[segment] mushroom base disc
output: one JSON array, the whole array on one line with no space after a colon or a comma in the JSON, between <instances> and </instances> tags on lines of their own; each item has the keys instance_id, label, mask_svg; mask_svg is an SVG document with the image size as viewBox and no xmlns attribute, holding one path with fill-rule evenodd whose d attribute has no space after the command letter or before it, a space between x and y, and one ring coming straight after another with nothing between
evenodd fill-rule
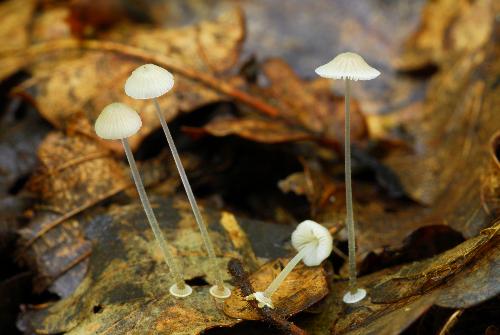
<instances>
[{"instance_id":1,"label":"mushroom base disc","mask_svg":"<svg viewBox=\"0 0 500 335\"><path fill-rule=\"evenodd\" d=\"M193 291L191 287L188 285L186 283L184 289L180 289L177 285L178 284L175 284L171 286L169 290L170 294L174 296L179 298L183 298L188 296L191 295L192 291Z\"/></svg>"},{"instance_id":2,"label":"mushroom base disc","mask_svg":"<svg viewBox=\"0 0 500 335\"><path fill-rule=\"evenodd\" d=\"M224 286L223 286L222 290L218 285L213 285L210 289L209 291L212 296L216 298L222 299L226 299L227 298L231 295L231 291L228 287Z\"/></svg>"},{"instance_id":3,"label":"mushroom base disc","mask_svg":"<svg viewBox=\"0 0 500 335\"><path fill-rule=\"evenodd\" d=\"M343 297L343 302L347 304L353 304L358 302L362 300L366 297L367 293L365 289L362 289L358 288L354 294L349 291Z\"/></svg>"}]
</instances>

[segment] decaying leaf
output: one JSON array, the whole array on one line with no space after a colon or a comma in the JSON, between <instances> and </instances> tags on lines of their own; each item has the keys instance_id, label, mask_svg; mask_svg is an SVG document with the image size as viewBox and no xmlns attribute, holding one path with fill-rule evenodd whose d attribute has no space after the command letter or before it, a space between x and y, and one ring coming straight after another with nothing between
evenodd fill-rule
<instances>
[{"instance_id":1,"label":"decaying leaf","mask_svg":"<svg viewBox=\"0 0 500 335\"><path fill-rule=\"evenodd\" d=\"M343 135L344 113L343 98L332 95L329 80L321 79L309 82L301 80L295 73L288 64L278 59L271 59L262 64L262 71L270 83L268 88L250 87L254 94L261 96L274 107L278 114L259 119L254 115L248 115L243 117L230 119L214 119L202 128L204 132L216 136L237 135L250 140L267 143L277 143L304 140L312 140L328 146L338 147L342 140ZM352 119L351 124L353 140L358 141L366 138L367 130L364 118L356 101L353 101L351 107Z\"/></svg>"},{"instance_id":2,"label":"decaying leaf","mask_svg":"<svg viewBox=\"0 0 500 335\"><path fill-rule=\"evenodd\" d=\"M437 1L430 1L424 6L420 25L407 42L405 51L395 64L401 70L415 70L431 65L440 65L449 60L449 56L459 52L474 52L485 44L490 38L494 26L495 14L499 8L495 1L483 0L471 2L464 0L457 1L451 0L441 0Z\"/></svg>"},{"instance_id":3,"label":"decaying leaf","mask_svg":"<svg viewBox=\"0 0 500 335\"><path fill-rule=\"evenodd\" d=\"M228 317L222 311L222 306L208 294L209 284L194 287L194 292L188 299L176 299L167 292L172 281L139 202L124 206L114 205L104 212L94 212L92 216L78 218L78 223L86 238L94 242L87 273L75 292L69 297L42 310L31 310L24 314L22 323L25 330L49 334L67 332L74 334L98 333L121 334L129 332L136 333L147 333L151 331L172 334L193 334L212 327L232 325L240 321ZM209 268L202 241L188 204L184 201L175 201L165 198L152 198L154 208L166 237L186 279L202 278L208 283L214 283L214 269ZM256 267L251 246L243 231L238 228L237 220L228 218L229 213L203 212L204 216L211 232L220 266L225 266L229 259L243 257L250 268ZM235 229L239 230L238 234L234 233ZM225 279L230 279L227 273Z\"/></svg>"},{"instance_id":4,"label":"decaying leaf","mask_svg":"<svg viewBox=\"0 0 500 335\"><path fill-rule=\"evenodd\" d=\"M117 160L110 151L103 147L100 142L87 135L92 129L85 118L77 118L66 134L59 131L49 133L38 149L38 155L41 166L28 182L28 188L37 195L38 200L31 222L20 231L22 248L21 253L22 259L39 272L35 287L35 291L43 291L49 284L52 291L62 296L66 296L73 291L80 281L86 270L87 264L81 264L91 253L91 244L86 240L75 216L103 201L123 191L129 191L133 186L127 166ZM173 194L180 181L176 178L167 178L174 175L175 168L171 161L166 163L163 157L141 165L141 173L146 185L156 184L160 179L169 190L163 194ZM188 171L192 161L184 159ZM135 196L135 189L131 194Z\"/></svg>"},{"instance_id":5,"label":"decaying leaf","mask_svg":"<svg viewBox=\"0 0 500 335\"><path fill-rule=\"evenodd\" d=\"M216 162L220 174L234 167L220 163L240 159L241 152L210 147L230 140L229 134L241 137L257 148L246 162L258 159L257 150L278 147L252 143L296 143L285 147L295 167L277 172L272 186L308 199L291 196L268 210L283 213L289 223L309 216L325 225L342 240L345 202L341 150L344 116L341 82L301 79L297 73L311 78L314 66L346 48L358 51L384 73L378 80L353 85L353 175L359 263L365 264L373 254L394 256L385 263L359 269L364 273L378 271L359 278L360 284L369 290L369 298L351 307L340 302L347 285L345 280L326 278L324 268L297 267L273 298L278 316L288 317L310 308L293 321L313 334L399 334L433 305L465 310L499 294L498 219L500 204L498 45L497 3L492 0L427 1L418 31L408 40L401 55L401 43L411 29L423 1L389 4L376 0L354 5L351 0L315 1L316 11L327 13L329 23L317 31L300 29L310 20L325 22L325 16L302 15L281 26L288 14L305 4L292 0L282 7L252 0L241 5L250 9L249 33L270 28L259 24L271 19L286 50L276 50L276 37L249 42L258 59L268 55L284 55L293 67L278 58L255 63L255 74L234 75L245 31L242 13L233 9L218 18L179 28L161 28L134 23L122 15L123 5L114 13L103 11L89 17L90 1L72 1L72 9L61 3L10 0L0 3L0 17L8 17L0 32L5 41L0 48L0 80L22 69L33 76L14 91L31 102L58 131L49 134L39 149L40 169L31 175L28 185L38 201L22 234L20 253L37 275L33 288L38 292L48 289L64 300L25 308L18 323L26 334L153 333L196 334L214 327L230 327L244 320L266 319L243 298L238 289L225 303L211 299L207 288L215 280L184 194L175 194L180 181L169 157L159 154L139 167L172 250L196 290L189 299L173 300L167 293L171 280L138 201L125 165L113 153L121 153L119 143L96 140L91 124L103 106L115 100L128 102L140 112L145 125L132 144L144 155L144 147L156 141L158 123L151 102L130 100L123 93L123 83L133 67L150 61L171 70L177 78L174 91L159 100L168 120L211 103L229 100L237 102L225 116L210 106L202 122L189 118L187 132L228 138L196 142L198 186L210 204L259 217L262 213L247 211L253 198L237 194L229 206L225 187L240 187L238 178L206 184L205 156ZM263 290L284 266L286 250L281 246L293 227L237 217L228 211L211 210L203 209L223 267L232 258L241 259L253 274L250 279L256 290ZM417 244L405 244L406 237L441 229L457 238L441 248L430 247L413 260L400 255ZM2 186L19 183L13 179L14 164L1 162L0 168L8 167ZM256 192L259 203L267 204L272 195ZM311 34L325 37L321 46L315 47ZM15 178L30 172L31 160ZM257 256L271 258L263 267ZM260 178L253 190L262 191ZM296 206L307 209L294 212L290 208ZM74 4L87 6L81 13ZM344 277L345 263L338 273Z\"/></svg>"},{"instance_id":6,"label":"decaying leaf","mask_svg":"<svg viewBox=\"0 0 500 335\"><path fill-rule=\"evenodd\" d=\"M475 53L460 56L443 66L443 70L431 80L426 99L418 114L415 109L409 114L403 109L399 114L376 116L381 124L403 127L407 134L409 146L394 148L381 160L395 172L405 191L416 203L387 199L385 192L379 192L370 184L354 181L354 196L360 257L368 252L388 246L398 246L406 236L420 227L445 224L468 238L476 235L497 216L499 194L498 181L499 166L496 162L498 158L491 139L497 133L500 122L498 85L494 85L500 64L498 56L499 48L495 45L486 45ZM318 212L317 220L337 227L343 224L343 218L338 209L342 207L329 204L324 212ZM335 189L334 175L323 167L316 175L323 175L322 189L328 183L332 185L329 189ZM342 203L341 191L336 199Z\"/></svg>"},{"instance_id":7,"label":"decaying leaf","mask_svg":"<svg viewBox=\"0 0 500 335\"><path fill-rule=\"evenodd\" d=\"M277 314L286 317L291 316L309 307L319 301L328 294L328 286L324 269L321 266L317 267L308 267L301 264L292 271L278 289L273 296L274 310ZM262 319L262 315L249 304L245 299L239 288L233 292L230 298L226 299L224 303L224 313L234 318L249 320L258 320ZM281 258L265 264L249 277L250 282L256 291L264 291L267 287L283 268L287 264L286 260Z\"/></svg>"},{"instance_id":8,"label":"decaying leaf","mask_svg":"<svg viewBox=\"0 0 500 335\"><path fill-rule=\"evenodd\" d=\"M311 139L311 135L300 129L294 129L294 128L275 121L254 118L252 119L223 118L219 119L216 119L207 124L203 129L208 133L215 136L220 136L237 135L243 138L265 143L277 143L302 140Z\"/></svg>"},{"instance_id":9,"label":"decaying leaf","mask_svg":"<svg viewBox=\"0 0 500 335\"><path fill-rule=\"evenodd\" d=\"M477 52L451 61L443 68L443 72L434 78L430 85L426 102L421 115L415 116L418 121L406 123L407 131L411 133L415 142L413 151L406 154L398 151L393 152L385 161L398 175L407 192L416 200L436 208L439 212L453 228L460 231L467 237L476 235L480 229L485 227L484 223L488 214L484 212L481 196L481 181L490 170L492 157L487 144L491 137L498 129L500 122L500 114L495 106L499 104L498 86L493 84L500 65L498 61L499 46L491 45L485 47Z\"/></svg>"},{"instance_id":10,"label":"decaying leaf","mask_svg":"<svg viewBox=\"0 0 500 335\"><path fill-rule=\"evenodd\" d=\"M2 42L0 45L0 54L7 53L14 50L27 47L29 42L28 26L30 23L35 8L36 2L35 0L8 0L0 6L0 17L2 17L2 29L0 29L0 39ZM18 70L18 69L23 63L23 59L11 58L6 62L2 62L0 68L0 80L2 80Z\"/></svg>"},{"instance_id":11,"label":"decaying leaf","mask_svg":"<svg viewBox=\"0 0 500 335\"><path fill-rule=\"evenodd\" d=\"M442 285L445 280L454 275L468 266L472 259L483 257L490 252L494 251L493 247L498 243L500 225L498 224L486 230L480 236L468 240L456 247L438 256L428 260L402 267L399 271L391 275L386 275L385 278L373 287L370 293L372 303L392 303L409 297L423 294L437 286ZM493 292L489 292L490 295L500 288L500 287L492 285Z\"/></svg>"},{"instance_id":12,"label":"decaying leaf","mask_svg":"<svg viewBox=\"0 0 500 335\"><path fill-rule=\"evenodd\" d=\"M23 248L30 248L29 253L24 259L40 272L41 278L37 281L36 290L42 290L60 276L76 265L90 254L91 246L85 239L73 220L66 221L78 213L132 185L125 166L114 159L108 150L104 149L98 142L81 134L75 134L68 136L61 132L51 132L41 144L38 151L38 155L41 165L38 173L32 176L29 185L32 191L39 194L40 201L35 216L29 226L20 231L23 241ZM52 228L63 223L67 226L63 235L60 231L50 232ZM67 289L56 290L64 296ZM42 243L35 243L40 237L44 238Z\"/></svg>"},{"instance_id":13,"label":"decaying leaf","mask_svg":"<svg viewBox=\"0 0 500 335\"><path fill-rule=\"evenodd\" d=\"M499 287L498 280L486 270L469 279L465 279L484 262L490 264L485 268L498 272L498 258L499 226L498 221L494 226L483 231L480 236L473 238L442 254L426 260L391 269L386 269L360 278L359 285L367 289L369 298L355 305L349 306L342 302L342 296L347 288L346 282L333 283L331 293L321 307L319 315L308 318L298 324L313 334L323 334L331 332L337 334L399 334L432 305L436 303L446 305L446 301L452 306L469 306L491 298L498 294ZM463 290L464 284L472 284L475 279L479 281L475 287L482 288L482 293L467 305L471 290ZM451 304L447 297L450 292L454 293Z\"/></svg>"},{"instance_id":14,"label":"decaying leaf","mask_svg":"<svg viewBox=\"0 0 500 335\"><path fill-rule=\"evenodd\" d=\"M118 192L131 184L126 166L115 160L108 151L103 148L99 143L80 134L68 136L60 132L54 132L49 134L41 144L38 150L38 155L41 165L39 172L29 180L29 189L40 194L40 198L44 200L43 209L62 214L74 211L75 209L89 207L89 205Z\"/></svg>"},{"instance_id":15,"label":"decaying leaf","mask_svg":"<svg viewBox=\"0 0 500 335\"><path fill-rule=\"evenodd\" d=\"M228 69L238 57L240 43L244 35L243 22L240 11L234 10L214 21L203 22L196 26L168 30L137 27L132 31L124 33L121 29L103 36L104 43L95 42L91 50L83 49L81 53L74 50L65 50L65 40L54 44L52 48L61 50L50 58L42 57L43 62L34 61L30 68L33 77L16 91L19 93L30 88L36 89L34 94L26 92L22 96L28 95L44 117L56 127L64 129L71 118L77 113L83 113L92 124L104 106L115 101L124 101L142 114L143 126L136 137L131 138L131 146L136 147L141 139L159 126L152 101L135 100L126 96L123 90L125 81L135 67L148 62L155 62L155 56L162 55L170 64L174 64L174 69L165 64L158 64L169 68L177 76L174 91L158 100L168 122L180 111L190 111L195 108L222 99L220 93L201 84L197 78L187 76L183 73L177 73L176 68L184 68L188 71L210 72L209 64L216 63L220 71ZM210 50L210 56L201 56L199 49ZM105 48L111 43L114 49L109 51ZM74 48L78 50L78 42L74 42Z\"/></svg>"}]
</instances>

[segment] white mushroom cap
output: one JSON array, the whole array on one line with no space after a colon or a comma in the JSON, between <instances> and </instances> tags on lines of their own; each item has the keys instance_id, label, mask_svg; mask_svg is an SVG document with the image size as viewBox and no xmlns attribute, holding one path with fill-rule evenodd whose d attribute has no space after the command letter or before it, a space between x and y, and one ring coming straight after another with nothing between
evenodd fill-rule
<instances>
[{"instance_id":1,"label":"white mushroom cap","mask_svg":"<svg viewBox=\"0 0 500 335\"><path fill-rule=\"evenodd\" d=\"M104 108L98 117L95 123L95 130L97 135L103 139L114 140L127 138L135 134L139 130L142 125L141 119L138 113L130 107L122 103L111 103Z\"/></svg>"},{"instance_id":2,"label":"white mushroom cap","mask_svg":"<svg viewBox=\"0 0 500 335\"><path fill-rule=\"evenodd\" d=\"M125 93L129 96L135 99L150 99L158 97L166 93L171 90L174 84L174 80L173 76L169 71L154 64L146 64L140 66L133 71L125 83Z\"/></svg>"},{"instance_id":3,"label":"white mushroom cap","mask_svg":"<svg viewBox=\"0 0 500 335\"><path fill-rule=\"evenodd\" d=\"M329 230L315 222L310 220L306 220L299 224L296 229L292 234L291 240L293 246L298 252L307 247L306 253L303 259L304 264L308 266L317 266L330 255L333 247L333 240Z\"/></svg>"},{"instance_id":4,"label":"white mushroom cap","mask_svg":"<svg viewBox=\"0 0 500 335\"><path fill-rule=\"evenodd\" d=\"M358 54L350 52L346 52L338 55L331 61L315 69L315 72L321 77L333 79L347 79L356 81L359 80L370 80L379 76L380 72L366 63L366 61Z\"/></svg>"}]
</instances>

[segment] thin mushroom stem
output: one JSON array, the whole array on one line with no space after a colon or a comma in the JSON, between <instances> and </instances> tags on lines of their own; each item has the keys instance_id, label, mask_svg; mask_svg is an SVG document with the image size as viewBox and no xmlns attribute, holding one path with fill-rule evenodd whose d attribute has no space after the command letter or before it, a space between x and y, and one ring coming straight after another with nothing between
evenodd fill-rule
<instances>
[{"instance_id":1,"label":"thin mushroom stem","mask_svg":"<svg viewBox=\"0 0 500 335\"><path fill-rule=\"evenodd\" d=\"M210 265L215 271L216 290L217 290L216 294L226 297L228 289L224 286L221 271L217 265L217 261L213 245L209 236L207 228L202 216L183 166L171 134L158 102L156 98L153 99L156 109L156 111L165 135L176 166L193 212L195 219L201 233L203 241L208 253Z\"/></svg>"},{"instance_id":2,"label":"thin mushroom stem","mask_svg":"<svg viewBox=\"0 0 500 335\"><path fill-rule=\"evenodd\" d=\"M351 158L350 135L350 79L345 79L345 156L345 173L346 195L346 223L348 235L348 245L349 267L349 291L354 294L356 292L357 284L355 251L356 253L355 236L354 217L353 213L352 194L351 171Z\"/></svg>"},{"instance_id":3,"label":"thin mushroom stem","mask_svg":"<svg viewBox=\"0 0 500 335\"><path fill-rule=\"evenodd\" d=\"M285 279L291 272L295 267L303 258L307 252L307 247L304 247L291 259L285 267L271 283L264 292L264 295L269 298L274 294Z\"/></svg>"},{"instance_id":4,"label":"thin mushroom stem","mask_svg":"<svg viewBox=\"0 0 500 335\"><path fill-rule=\"evenodd\" d=\"M179 290L185 290L187 285L185 283L176 264L175 265L174 259L168 248L167 244L160 229L159 225L148 198L134 158L128 142L127 138L121 139L127 159L129 163L131 172L143 207L152 230L163 254L165 260L174 279L176 285Z\"/></svg>"}]
</instances>

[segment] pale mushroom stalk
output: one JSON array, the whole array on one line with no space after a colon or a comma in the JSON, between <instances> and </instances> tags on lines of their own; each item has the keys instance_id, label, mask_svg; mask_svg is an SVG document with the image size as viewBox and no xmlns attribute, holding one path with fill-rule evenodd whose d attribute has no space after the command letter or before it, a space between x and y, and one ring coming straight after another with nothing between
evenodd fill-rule
<instances>
[{"instance_id":1,"label":"pale mushroom stalk","mask_svg":"<svg viewBox=\"0 0 500 335\"><path fill-rule=\"evenodd\" d=\"M211 268L216 270L215 273L215 277L216 287L212 289L214 295L223 296L226 294L226 288L223 283L222 276L220 268L217 264L217 260L212 242L209 236L207 229L191 187L186 173L177 150L172 136L158 102L157 98L153 98L157 115L159 119L166 138L176 166L186 193L194 215L196 222L201 233L204 244L207 250Z\"/></svg>"},{"instance_id":2,"label":"pale mushroom stalk","mask_svg":"<svg viewBox=\"0 0 500 335\"><path fill-rule=\"evenodd\" d=\"M345 79L345 149L344 153L345 167L346 203L346 222L348 238L349 273L349 290L353 295L357 289L357 280L355 256L356 252L354 219L352 199L351 165L350 127L350 86L349 79Z\"/></svg>"},{"instance_id":3,"label":"pale mushroom stalk","mask_svg":"<svg viewBox=\"0 0 500 335\"><path fill-rule=\"evenodd\" d=\"M166 263L168 266L177 287L181 291L186 289L186 285L175 262L173 257L169 250L160 228L146 192L130 147L127 138L121 139L128 162L130 166L131 173L138 193L148 221L155 237L159 245Z\"/></svg>"},{"instance_id":4,"label":"pale mushroom stalk","mask_svg":"<svg viewBox=\"0 0 500 335\"><path fill-rule=\"evenodd\" d=\"M264 295L269 298L274 294L282 283L294 268L304 257L307 252L307 248L304 248L292 258L275 279L271 283L264 292Z\"/></svg>"},{"instance_id":5,"label":"pale mushroom stalk","mask_svg":"<svg viewBox=\"0 0 500 335\"><path fill-rule=\"evenodd\" d=\"M104 108L95 122L95 130L98 136L104 139L111 140L121 140L130 168L133 180L135 184L140 200L148 221L153 231L153 233L175 282L169 290L172 295L178 297L186 297L192 293L192 288L184 282L182 275L174 260L173 256L170 252L166 241L162 233L157 220L150 203L143 184L132 152L128 142L128 137L132 136L140 129L142 122L136 111L124 104L120 103L112 103Z\"/></svg>"},{"instance_id":6,"label":"pale mushroom stalk","mask_svg":"<svg viewBox=\"0 0 500 335\"><path fill-rule=\"evenodd\" d=\"M355 239L355 227L353 211L351 174L351 158L350 135L350 80L370 80L375 78L380 75L379 71L368 65L362 57L352 52L346 52L338 55L331 61L317 68L315 72L322 77L332 79L340 79L345 81L345 167L346 201L346 225L348 237L349 275L349 289L342 299L346 303L355 303L363 299L366 295L366 290L357 287L356 263L355 254L356 250Z\"/></svg>"},{"instance_id":7,"label":"pale mushroom stalk","mask_svg":"<svg viewBox=\"0 0 500 335\"><path fill-rule=\"evenodd\" d=\"M126 94L135 99L153 99L157 114L166 137L182 182L186 192L194 214L195 220L201 233L204 244L206 248L211 268L215 271L215 285L211 287L210 291L211 295L217 298L226 298L230 296L231 290L223 284L221 268L217 267L217 260L212 243L209 236L207 228L205 224L191 188L186 174L164 117L158 102L157 98L169 92L174 87L174 77L169 71L153 64L144 64L135 69L126 81L124 89Z\"/></svg>"},{"instance_id":8,"label":"pale mushroom stalk","mask_svg":"<svg viewBox=\"0 0 500 335\"><path fill-rule=\"evenodd\" d=\"M272 300L272 296L278 289L295 267L302 261L307 266L317 266L330 255L333 245L332 236L326 228L315 222L310 220L306 220L299 224L293 233L291 239L292 245L298 252L288 263L264 291L258 291L244 298L247 300L257 300L259 308L266 306L270 308L275 308Z\"/></svg>"}]
</instances>

